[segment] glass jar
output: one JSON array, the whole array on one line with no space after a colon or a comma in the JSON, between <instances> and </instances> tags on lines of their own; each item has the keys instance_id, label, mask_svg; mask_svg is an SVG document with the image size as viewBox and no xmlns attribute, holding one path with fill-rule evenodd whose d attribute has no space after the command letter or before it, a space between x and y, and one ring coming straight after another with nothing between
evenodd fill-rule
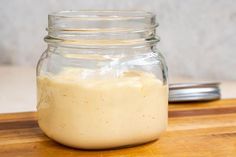
<instances>
[{"instance_id":1,"label":"glass jar","mask_svg":"<svg viewBox=\"0 0 236 157\"><path fill-rule=\"evenodd\" d=\"M155 29L157 25L155 17L152 13L141 11L64 11L60 12L49 14L48 35L44 38L48 44L48 48L42 55L38 63L37 70L37 80L38 102L37 106L38 114L38 122L40 127L47 136L62 144L76 148L89 149L102 149L132 146L156 140L167 127L168 113L168 97L167 68L163 57L160 52L156 49L156 43L159 41L155 34Z\"/></svg>"}]
</instances>

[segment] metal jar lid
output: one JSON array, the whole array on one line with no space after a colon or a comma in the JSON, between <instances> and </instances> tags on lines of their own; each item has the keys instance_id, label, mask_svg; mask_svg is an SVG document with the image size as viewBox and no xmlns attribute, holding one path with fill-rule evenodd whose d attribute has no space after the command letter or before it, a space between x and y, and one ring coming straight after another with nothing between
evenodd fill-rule
<instances>
[{"instance_id":1,"label":"metal jar lid","mask_svg":"<svg viewBox=\"0 0 236 157\"><path fill-rule=\"evenodd\" d=\"M169 102L180 102L199 101L207 101L220 99L221 96L219 87L220 83L216 82L204 82L202 83L184 83L170 84L169 87Z\"/></svg>"}]
</instances>

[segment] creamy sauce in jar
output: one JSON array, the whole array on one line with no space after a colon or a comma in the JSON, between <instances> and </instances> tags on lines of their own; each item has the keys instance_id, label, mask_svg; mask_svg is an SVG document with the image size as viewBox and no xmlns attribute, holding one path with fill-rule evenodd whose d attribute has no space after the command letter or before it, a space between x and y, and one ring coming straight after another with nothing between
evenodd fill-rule
<instances>
[{"instance_id":1,"label":"creamy sauce in jar","mask_svg":"<svg viewBox=\"0 0 236 157\"><path fill-rule=\"evenodd\" d=\"M37 78L38 90L38 120L40 128L51 138L63 144L73 147L87 149L99 149L133 145L152 141L158 138L161 132L165 130L167 126L168 114L168 86L162 84L153 74L144 72L134 71L127 71L117 77L103 78L96 77L84 79L80 77L80 71L67 70L59 74L52 76L40 76Z\"/></svg>"}]
</instances>

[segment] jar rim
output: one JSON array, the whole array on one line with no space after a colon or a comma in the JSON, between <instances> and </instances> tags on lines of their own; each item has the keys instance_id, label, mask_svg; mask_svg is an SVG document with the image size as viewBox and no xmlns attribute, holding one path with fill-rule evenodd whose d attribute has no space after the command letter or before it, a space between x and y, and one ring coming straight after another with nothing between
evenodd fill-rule
<instances>
[{"instance_id":1,"label":"jar rim","mask_svg":"<svg viewBox=\"0 0 236 157\"><path fill-rule=\"evenodd\" d=\"M49 14L49 17L68 18L77 18L81 20L83 19L88 20L118 20L137 19L146 19L155 18L155 14L154 14L151 12L149 12L141 10L71 10L69 11L63 11L53 12Z\"/></svg>"}]
</instances>

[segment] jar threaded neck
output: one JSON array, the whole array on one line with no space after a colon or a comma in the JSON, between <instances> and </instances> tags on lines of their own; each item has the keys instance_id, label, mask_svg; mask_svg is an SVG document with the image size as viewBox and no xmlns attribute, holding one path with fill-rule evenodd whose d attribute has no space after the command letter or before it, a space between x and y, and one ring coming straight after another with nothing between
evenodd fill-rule
<instances>
[{"instance_id":1,"label":"jar threaded neck","mask_svg":"<svg viewBox=\"0 0 236 157\"><path fill-rule=\"evenodd\" d=\"M48 36L45 37L45 41L49 43L60 43L66 45L97 45L95 46L104 45L112 46L123 45L136 45L151 44L155 43L160 40L156 36L155 30L157 26L155 15L151 13L143 11L63 11L49 14L48 21Z\"/></svg>"}]
</instances>

